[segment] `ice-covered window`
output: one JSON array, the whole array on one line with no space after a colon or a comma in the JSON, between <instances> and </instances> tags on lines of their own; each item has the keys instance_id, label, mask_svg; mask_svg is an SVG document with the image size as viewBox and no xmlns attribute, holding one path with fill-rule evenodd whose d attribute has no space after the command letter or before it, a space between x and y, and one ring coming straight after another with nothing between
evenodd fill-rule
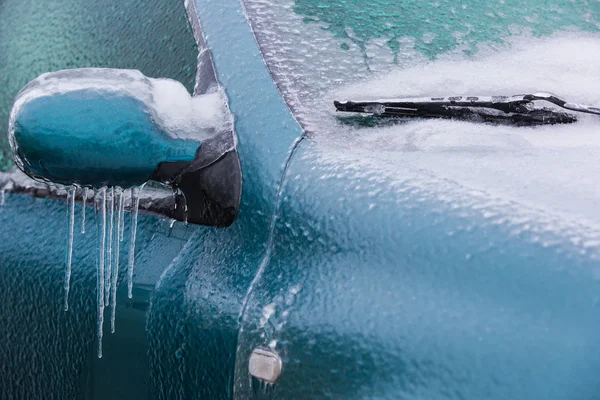
<instances>
[{"instance_id":1,"label":"ice-covered window","mask_svg":"<svg viewBox=\"0 0 600 400\"><path fill-rule=\"evenodd\" d=\"M596 1L565 2L561 1L540 2L511 0L502 1L494 0L418 0L402 1L378 0L366 1L344 0L243 0L250 21L267 63L288 104L308 132L331 129L331 93L348 87L357 82L381 77L409 67L428 65L439 59L467 60L504 50L506 58L511 56L511 47L528 48L527 41L534 47L543 38L582 36L600 31L600 8ZM416 79L411 75L391 85L388 79L386 90L376 93L395 96L428 94L432 86L420 87L421 82L427 81L428 70L424 69ZM465 90L464 76L459 71L449 69L446 84L435 88L449 95ZM502 76L491 83L498 83L511 77ZM535 69L521 63L521 67L528 71ZM556 42L548 47L559 46L564 42ZM554 90L551 86L535 90ZM485 85L475 89L487 91Z\"/></svg>"}]
</instances>

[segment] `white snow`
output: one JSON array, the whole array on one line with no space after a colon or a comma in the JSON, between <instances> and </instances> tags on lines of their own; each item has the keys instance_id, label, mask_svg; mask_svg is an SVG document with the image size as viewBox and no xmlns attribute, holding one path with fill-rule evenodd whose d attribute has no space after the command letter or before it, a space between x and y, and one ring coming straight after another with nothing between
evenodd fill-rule
<instances>
[{"instance_id":1,"label":"white snow","mask_svg":"<svg viewBox=\"0 0 600 400\"><path fill-rule=\"evenodd\" d=\"M192 97L180 83L169 79L151 79L153 90L152 94L154 102L153 106L157 115L161 120L167 132L179 138L194 138L205 139L213 135L212 129L219 131L229 129L231 121L228 115L226 98L224 92L220 89L203 95Z\"/></svg>"},{"instance_id":2,"label":"white snow","mask_svg":"<svg viewBox=\"0 0 600 400\"><path fill-rule=\"evenodd\" d=\"M12 127L21 107L34 99L72 91L91 90L101 93L117 94L138 99L146 105L156 121L168 135L177 138L203 140L214 136L221 131L231 128L233 122L228 110L226 96L222 88L215 88L208 94L192 97L180 82L165 78L155 79L144 76L140 71L104 68L82 68L46 73L33 80L18 94L11 112L10 126ZM13 148L18 144L11 140Z\"/></svg>"},{"instance_id":3,"label":"white snow","mask_svg":"<svg viewBox=\"0 0 600 400\"><path fill-rule=\"evenodd\" d=\"M360 148L364 157L376 158L379 163L408 167L464 187L465 191L473 190L550 213L600 226L600 186L596 183L600 172L600 117L577 113L579 122L572 124L536 127L515 127L446 120L415 120L389 127L352 129L339 123L332 109L329 117L321 119L322 134L316 134L315 141L337 141L341 136L352 148ZM508 95L542 91L554 92L568 101L590 105L600 105L600 36L571 33L544 39L522 37L514 40L511 47L499 52L493 49L484 49L472 60L458 54L450 54L437 61L393 71L386 75L332 92L327 97L327 103L334 98L345 98L386 97L464 95Z\"/></svg>"}]
</instances>

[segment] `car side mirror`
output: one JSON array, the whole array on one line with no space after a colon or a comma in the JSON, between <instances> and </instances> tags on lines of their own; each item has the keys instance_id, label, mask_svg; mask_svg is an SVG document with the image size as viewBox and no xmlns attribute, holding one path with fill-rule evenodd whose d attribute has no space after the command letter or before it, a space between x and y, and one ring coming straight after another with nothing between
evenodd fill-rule
<instances>
[{"instance_id":1,"label":"car side mirror","mask_svg":"<svg viewBox=\"0 0 600 400\"><path fill-rule=\"evenodd\" d=\"M17 166L31 178L60 184L95 188L140 186L151 180L167 184L183 196L185 207L177 207L177 203L158 200L154 207L154 211L176 219L204 225L227 226L233 222L238 211L241 192L241 170L236 148L233 118L228 109L224 92L217 88L193 98L179 82L167 79L152 79L135 70L84 68L43 74L25 86L18 94L11 112L9 124L9 139Z\"/></svg>"}]
</instances>

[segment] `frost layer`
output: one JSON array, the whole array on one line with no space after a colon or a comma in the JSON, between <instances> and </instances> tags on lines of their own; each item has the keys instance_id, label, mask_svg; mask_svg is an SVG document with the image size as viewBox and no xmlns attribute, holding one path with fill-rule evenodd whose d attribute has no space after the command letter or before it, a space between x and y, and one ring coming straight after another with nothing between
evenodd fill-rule
<instances>
[{"instance_id":1,"label":"frost layer","mask_svg":"<svg viewBox=\"0 0 600 400\"><path fill-rule=\"evenodd\" d=\"M223 92L218 90L192 98L181 84L172 80L146 78L138 71L107 69L77 69L45 74L31 82L20 92L11 113L9 137L19 167L33 177L67 185L72 184L95 187L112 186L130 187L140 185L149 179L158 165L163 162L194 162L201 143L211 141L224 132L231 132L231 122Z\"/></svg>"},{"instance_id":2,"label":"frost layer","mask_svg":"<svg viewBox=\"0 0 600 400\"><path fill-rule=\"evenodd\" d=\"M600 213L597 208L600 195L597 177L600 173L600 117L576 113L579 121L573 124L533 127L516 127L447 120L413 120L393 126L355 129L340 122L332 109L320 116L319 123L323 129L315 140L332 141L342 138L365 159L394 168L411 168L415 175L431 176L457 185L465 198L482 195L513 202L567 219L574 219L600 228ZM324 102L328 103L334 99L450 95L510 95L544 90L556 93L572 102L593 105L600 105L600 75L596 72L600 61L600 35L578 35L573 33L546 39L520 38L514 41L511 48L500 51L484 48L477 57L466 59L462 55L450 54L439 60L395 71L327 94ZM336 130L337 139L328 133Z\"/></svg>"},{"instance_id":3,"label":"frost layer","mask_svg":"<svg viewBox=\"0 0 600 400\"><path fill-rule=\"evenodd\" d=\"M44 74L31 82L21 90L12 109L9 129L10 141L19 167L32 177L69 186L68 217L69 238L65 266L65 293L64 310L68 310L74 230L74 208L76 191L80 190L84 208L80 230L85 233L85 204L89 196L90 187L94 189L94 202L98 220L97 315L98 357L102 357L102 343L105 308L110 307L111 332L115 332L116 296L119 279L119 261L120 243L123 239L124 202L123 187L131 187L131 235L127 268L128 296L132 297L137 222L140 191L160 162L196 162L198 149L204 142L210 143L200 162L217 157L235 145L232 120L223 91L214 86L207 94L192 97L180 83L172 80L147 78L138 71L90 68L86 69L67 70Z\"/></svg>"},{"instance_id":4,"label":"frost layer","mask_svg":"<svg viewBox=\"0 0 600 400\"><path fill-rule=\"evenodd\" d=\"M226 104L226 99L222 90L216 89L205 95L192 97L180 82L164 78L155 79L144 76L139 70L100 68L82 68L65 70L43 74L26 85L19 93L15 101L11 117L26 103L36 98L50 96L80 90L89 90L104 93L119 93L128 97L136 98L151 108L155 120L168 134L181 139L209 139L215 130L227 129L231 124Z\"/></svg>"}]
</instances>

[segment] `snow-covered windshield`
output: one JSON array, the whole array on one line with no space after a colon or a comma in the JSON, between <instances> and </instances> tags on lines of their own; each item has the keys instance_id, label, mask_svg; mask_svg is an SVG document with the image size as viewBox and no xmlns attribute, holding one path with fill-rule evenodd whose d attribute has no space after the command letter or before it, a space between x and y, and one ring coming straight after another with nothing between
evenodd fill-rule
<instances>
[{"instance_id":1,"label":"snow-covered windshield","mask_svg":"<svg viewBox=\"0 0 600 400\"><path fill-rule=\"evenodd\" d=\"M394 1L390 0L357 1L347 0L244 0L248 16L267 63L283 95L296 117L313 140L325 144L335 142L327 151L354 154L364 162L396 169L402 167L460 187L465 197L476 196L500 199L570 218L583 217L585 223L600 227L597 200L600 196L596 178L600 172L600 117L578 114L577 123L536 127L503 126L451 120L410 120L399 124L356 127L339 119L332 104L334 99L471 95L511 95L541 91L553 92L572 102L600 106L600 5L599 1L435 0Z\"/></svg>"},{"instance_id":2,"label":"snow-covered windshield","mask_svg":"<svg viewBox=\"0 0 600 400\"><path fill-rule=\"evenodd\" d=\"M600 29L600 4L595 0L570 1L468 0L417 0L405 1L383 0L363 1L341 0L244 0L247 13L267 63L287 102L307 130L323 131L322 107L332 108L329 103L321 103L324 96L329 101L333 91L346 89L356 83L386 76L394 76L408 67L422 66L423 70L400 81L386 82L386 87L377 87L374 94L398 96L420 94L461 95L471 88L479 90L479 94L503 91L518 89L518 85L505 85L506 81L518 80L522 83L521 70L531 79L531 72L544 62L556 73L555 62L566 60L572 55L559 51L574 47L578 42L554 50L548 57L538 53L536 66L532 67L521 62L511 70L512 75L492 76L484 82L471 70L464 72L454 70L444 71L445 79L435 78L436 86L421 87L431 73L436 74L437 60L466 60L479 59L486 55L502 54L510 58L516 45L522 48L539 45L552 48L565 45L565 41L545 42L541 38L589 36L582 33L597 33ZM548 87L549 82L531 80L521 90L554 90L561 93L570 92L555 84ZM474 78L483 84L472 84ZM362 97L370 92L361 91ZM552 79L558 82L560 75Z\"/></svg>"}]
</instances>

